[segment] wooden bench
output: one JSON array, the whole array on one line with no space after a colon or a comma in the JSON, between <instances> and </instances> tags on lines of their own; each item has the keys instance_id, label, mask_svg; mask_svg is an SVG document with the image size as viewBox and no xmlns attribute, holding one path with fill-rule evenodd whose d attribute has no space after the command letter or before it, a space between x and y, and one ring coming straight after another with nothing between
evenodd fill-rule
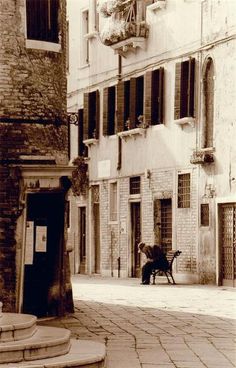
<instances>
[{"instance_id":1,"label":"wooden bench","mask_svg":"<svg viewBox=\"0 0 236 368\"><path fill-rule=\"evenodd\" d=\"M168 269L153 269L151 276L152 276L153 280L153 284L155 284L155 280L156 276L165 274L166 278L167 276L168 283L171 283L170 279L171 278L173 284L176 284L172 273L172 268L174 260L182 253L180 250L174 251L176 250L172 250L167 252L166 257L168 261L169 265ZM170 278L169 277L170 275Z\"/></svg>"}]
</instances>

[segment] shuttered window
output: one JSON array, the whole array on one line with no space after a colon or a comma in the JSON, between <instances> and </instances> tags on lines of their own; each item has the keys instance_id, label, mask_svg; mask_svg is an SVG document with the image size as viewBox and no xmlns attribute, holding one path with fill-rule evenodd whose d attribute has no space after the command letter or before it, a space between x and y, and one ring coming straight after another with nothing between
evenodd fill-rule
<instances>
[{"instance_id":1,"label":"shuttered window","mask_svg":"<svg viewBox=\"0 0 236 368\"><path fill-rule=\"evenodd\" d=\"M59 7L59 0L26 0L26 5L27 27L27 37L28 39L58 43L59 41L58 33L59 33L58 17Z\"/></svg>"},{"instance_id":2,"label":"shuttered window","mask_svg":"<svg viewBox=\"0 0 236 368\"><path fill-rule=\"evenodd\" d=\"M148 125L153 125L160 124L164 122L164 113L163 115L164 109L164 68L160 68L153 71L148 71L145 75L145 114L144 112L145 118L145 123Z\"/></svg>"},{"instance_id":3,"label":"shuttered window","mask_svg":"<svg viewBox=\"0 0 236 368\"><path fill-rule=\"evenodd\" d=\"M129 118L129 124L128 129L133 129L143 122L144 106L144 76L140 76L140 77L130 79L130 98L129 100L130 104L129 113L130 113Z\"/></svg>"},{"instance_id":4,"label":"shuttered window","mask_svg":"<svg viewBox=\"0 0 236 368\"><path fill-rule=\"evenodd\" d=\"M186 117L194 117L194 101L195 95L194 97L195 71L195 58L187 60L181 63L176 63L175 80L175 120L180 119Z\"/></svg>"},{"instance_id":5,"label":"shuttered window","mask_svg":"<svg viewBox=\"0 0 236 368\"><path fill-rule=\"evenodd\" d=\"M107 88L104 89L103 100L103 135L114 135L115 133L115 111L116 105L115 107L116 99L116 88L117 87L114 86Z\"/></svg>"},{"instance_id":6,"label":"shuttered window","mask_svg":"<svg viewBox=\"0 0 236 368\"><path fill-rule=\"evenodd\" d=\"M93 138L98 139L99 137L99 118L100 110L99 112L100 103L99 92L98 90L93 92L87 93L84 94L84 112L83 116L84 122L84 127L83 134L84 140Z\"/></svg>"}]
</instances>

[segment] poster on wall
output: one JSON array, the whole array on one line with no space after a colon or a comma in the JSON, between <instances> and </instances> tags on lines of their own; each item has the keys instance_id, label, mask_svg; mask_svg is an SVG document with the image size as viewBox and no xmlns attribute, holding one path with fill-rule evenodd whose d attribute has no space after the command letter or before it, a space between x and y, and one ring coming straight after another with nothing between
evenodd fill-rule
<instances>
[{"instance_id":1,"label":"poster on wall","mask_svg":"<svg viewBox=\"0 0 236 368\"><path fill-rule=\"evenodd\" d=\"M32 221L27 221L26 226L26 236L25 255L25 265L32 265L33 263L33 254L34 236L34 222Z\"/></svg>"},{"instance_id":2,"label":"poster on wall","mask_svg":"<svg viewBox=\"0 0 236 368\"><path fill-rule=\"evenodd\" d=\"M38 252L46 252L47 250L46 246L47 242L47 226L36 226L36 238L35 251Z\"/></svg>"}]
</instances>

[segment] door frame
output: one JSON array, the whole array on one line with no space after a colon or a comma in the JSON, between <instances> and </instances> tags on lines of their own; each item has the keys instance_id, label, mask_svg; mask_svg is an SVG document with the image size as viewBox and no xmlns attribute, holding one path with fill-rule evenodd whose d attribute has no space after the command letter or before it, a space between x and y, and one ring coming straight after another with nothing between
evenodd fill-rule
<instances>
[{"instance_id":1,"label":"door frame","mask_svg":"<svg viewBox=\"0 0 236 368\"><path fill-rule=\"evenodd\" d=\"M131 208L132 204L137 203L135 204L139 203L140 207L140 242L142 238L142 208L140 196L139 197L138 199L130 199L128 203L129 203L129 232L128 243L129 241L128 250L128 277L137 277L133 275L132 274L133 267L132 263L133 259L132 254L132 219L131 214L132 216ZM140 271L141 269L141 264L140 265ZM140 261L141 262L141 258Z\"/></svg>"},{"instance_id":2,"label":"door frame","mask_svg":"<svg viewBox=\"0 0 236 368\"><path fill-rule=\"evenodd\" d=\"M22 241L21 257L20 272L19 278L18 299L18 312L22 314L24 303L24 293L25 271L25 264L26 242L26 230L28 213L27 208L28 210L28 201L29 195L61 195L64 199L63 227L61 233L60 246L59 244L60 251L60 255L59 253L60 258L59 262L61 263L61 269L65 268L64 267L63 255L65 244L65 196L63 190L57 189L50 191L46 190L31 190L25 192L25 204L24 209L22 215L22 230L23 234ZM60 271L59 277L60 281L59 289L60 287L60 293L62 293L62 289L63 287L61 279L62 275ZM61 307L59 305L59 310Z\"/></svg>"},{"instance_id":3,"label":"door frame","mask_svg":"<svg viewBox=\"0 0 236 368\"><path fill-rule=\"evenodd\" d=\"M218 286L222 286L221 271L220 269L221 265L221 257L220 238L220 216L219 211L220 213L220 205L225 204L236 203L236 197L235 195L231 197L221 197L217 198L215 204L216 224L216 283Z\"/></svg>"}]
</instances>

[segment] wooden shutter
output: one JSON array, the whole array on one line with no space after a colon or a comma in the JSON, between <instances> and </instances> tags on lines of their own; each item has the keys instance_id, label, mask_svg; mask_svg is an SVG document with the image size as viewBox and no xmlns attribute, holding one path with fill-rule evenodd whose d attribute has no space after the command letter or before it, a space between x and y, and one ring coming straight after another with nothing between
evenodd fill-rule
<instances>
[{"instance_id":1,"label":"wooden shutter","mask_svg":"<svg viewBox=\"0 0 236 368\"><path fill-rule=\"evenodd\" d=\"M131 129L135 128L136 124L136 98L137 100L136 90L137 86L136 88L137 83L136 78L131 78L130 81L130 106L129 110L130 114L129 118L130 122L130 129Z\"/></svg>"},{"instance_id":2,"label":"wooden shutter","mask_svg":"<svg viewBox=\"0 0 236 368\"><path fill-rule=\"evenodd\" d=\"M189 66L190 70L189 75L189 104L188 108L189 116L194 117L195 115L195 58L191 58L189 62Z\"/></svg>"},{"instance_id":3,"label":"wooden shutter","mask_svg":"<svg viewBox=\"0 0 236 368\"><path fill-rule=\"evenodd\" d=\"M117 121L116 119L117 129L116 127L117 132L120 132L124 130L124 102L125 104L124 96L125 84L123 81L119 81L117 85Z\"/></svg>"},{"instance_id":4,"label":"wooden shutter","mask_svg":"<svg viewBox=\"0 0 236 368\"><path fill-rule=\"evenodd\" d=\"M180 112L181 94L181 63L176 63L175 72L175 97L174 114L174 119L180 119Z\"/></svg>"},{"instance_id":5,"label":"wooden shutter","mask_svg":"<svg viewBox=\"0 0 236 368\"><path fill-rule=\"evenodd\" d=\"M83 145L84 134L83 136L84 126L84 111L83 109L79 109L78 112L78 156L82 156L85 152L85 148L86 148L84 144Z\"/></svg>"},{"instance_id":6,"label":"wooden shutter","mask_svg":"<svg viewBox=\"0 0 236 368\"><path fill-rule=\"evenodd\" d=\"M83 136L83 140L87 140L88 139L89 123L89 93L85 93L84 96L84 123Z\"/></svg>"},{"instance_id":7,"label":"wooden shutter","mask_svg":"<svg viewBox=\"0 0 236 368\"><path fill-rule=\"evenodd\" d=\"M148 71L145 75L145 93L144 112L144 119L145 123L150 125L152 122L152 81L152 77L153 73L152 71Z\"/></svg>"},{"instance_id":8,"label":"wooden shutter","mask_svg":"<svg viewBox=\"0 0 236 368\"><path fill-rule=\"evenodd\" d=\"M159 78L158 83L159 81L158 90L158 123L163 123L164 121L164 69L162 66L159 70Z\"/></svg>"},{"instance_id":9,"label":"wooden shutter","mask_svg":"<svg viewBox=\"0 0 236 368\"><path fill-rule=\"evenodd\" d=\"M109 90L107 86L103 91L103 134L105 137L108 133L108 90Z\"/></svg>"},{"instance_id":10,"label":"wooden shutter","mask_svg":"<svg viewBox=\"0 0 236 368\"><path fill-rule=\"evenodd\" d=\"M99 90L96 90L96 131L95 138L98 139L99 139L99 135L100 119L100 97Z\"/></svg>"}]
</instances>

